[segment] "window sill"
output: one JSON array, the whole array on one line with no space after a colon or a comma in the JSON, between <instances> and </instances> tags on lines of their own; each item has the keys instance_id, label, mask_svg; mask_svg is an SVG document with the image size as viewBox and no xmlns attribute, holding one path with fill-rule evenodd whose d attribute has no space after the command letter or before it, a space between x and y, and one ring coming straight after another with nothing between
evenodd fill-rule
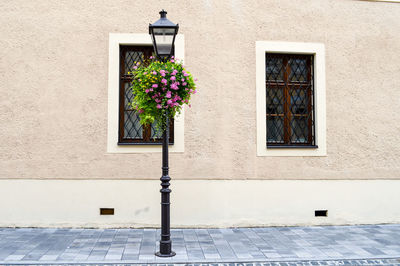
<instances>
[{"instance_id":1,"label":"window sill","mask_svg":"<svg viewBox=\"0 0 400 266\"><path fill-rule=\"evenodd\" d=\"M152 145L156 145L160 146L163 144L161 143L122 143L118 142L117 145L120 146L134 146L138 145L143 146ZM169 142L169 145L174 145L174 142Z\"/></svg>"},{"instance_id":2,"label":"window sill","mask_svg":"<svg viewBox=\"0 0 400 266\"><path fill-rule=\"evenodd\" d=\"M316 145L298 145L282 146L277 146L279 145L273 146L268 146L267 144L267 149L293 149L291 148L299 149L303 149L301 148L308 149L316 149L319 147Z\"/></svg>"}]
</instances>

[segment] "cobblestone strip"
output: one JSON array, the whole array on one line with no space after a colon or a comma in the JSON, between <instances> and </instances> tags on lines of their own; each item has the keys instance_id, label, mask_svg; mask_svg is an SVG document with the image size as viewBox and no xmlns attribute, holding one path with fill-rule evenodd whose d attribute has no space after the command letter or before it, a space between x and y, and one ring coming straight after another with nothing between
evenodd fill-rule
<instances>
[{"instance_id":1,"label":"cobblestone strip","mask_svg":"<svg viewBox=\"0 0 400 266\"><path fill-rule=\"evenodd\" d=\"M78 265L87 266L91 266L95 265L102 266L127 266L132 265L137 266L141 265L142 266L150 265L157 266L200 266L304 266L327 265L364 265L373 266L377 265L386 266L400 266L400 258L394 258L396 259L391 259L355 260L322 260L318 261L314 260L306 261L293 261L289 262L285 261L279 262L257 262L225 263L171 263L167 264L155 263L150 263L146 264L142 263L81 263L72 264L70 263L62 264L46 263L42 264L26 262L19 262L15 264L0 264L1 266L24 265L33 265L38 266L40 265L47 266L51 265L56 266L74 266Z\"/></svg>"}]
</instances>

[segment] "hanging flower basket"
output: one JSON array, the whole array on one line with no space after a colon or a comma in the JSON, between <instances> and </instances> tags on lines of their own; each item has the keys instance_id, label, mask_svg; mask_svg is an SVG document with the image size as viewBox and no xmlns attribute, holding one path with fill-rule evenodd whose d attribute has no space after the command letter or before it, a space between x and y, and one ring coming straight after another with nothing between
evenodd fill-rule
<instances>
[{"instance_id":1,"label":"hanging flower basket","mask_svg":"<svg viewBox=\"0 0 400 266\"><path fill-rule=\"evenodd\" d=\"M150 60L146 61L142 64L139 62L135 64L134 69L130 72L133 76L131 87L134 98L130 104L137 112L140 118L141 125L148 125L155 122L156 131L164 131L166 127L166 117L171 118L180 113L184 104L190 105L191 95L196 93L196 88L195 81L190 73L184 67L181 62L173 57L169 60L165 62L153 59L155 58L150 56Z\"/></svg>"}]
</instances>

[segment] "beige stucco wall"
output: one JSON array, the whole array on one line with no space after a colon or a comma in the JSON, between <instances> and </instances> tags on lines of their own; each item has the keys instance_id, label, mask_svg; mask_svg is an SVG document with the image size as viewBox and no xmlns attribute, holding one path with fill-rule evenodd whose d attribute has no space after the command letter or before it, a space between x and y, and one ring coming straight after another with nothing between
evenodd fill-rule
<instances>
[{"instance_id":1,"label":"beige stucco wall","mask_svg":"<svg viewBox=\"0 0 400 266\"><path fill-rule=\"evenodd\" d=\"M160 9L165 8L171 20L180 24L180 33L185 35L185 65L198 79L199 93L194 96L192 108L185 111L185 153L170 154L171 177L175 179L400 179L400 150L398 109L400 105L400 4L344 0L285 0L247 1L243 0L217 1L208 0L192 1L86 1L16 1L2 0L0 4L0 94L0 178L125 179L158 179L160 175L161 156L157 153L147 154L107 154L107 109L108 43L109 33L147 33L147 24L156 21ZM327 157L256 157L255 41L323 42L326 49Z\"/></svg>"}]
</instances>

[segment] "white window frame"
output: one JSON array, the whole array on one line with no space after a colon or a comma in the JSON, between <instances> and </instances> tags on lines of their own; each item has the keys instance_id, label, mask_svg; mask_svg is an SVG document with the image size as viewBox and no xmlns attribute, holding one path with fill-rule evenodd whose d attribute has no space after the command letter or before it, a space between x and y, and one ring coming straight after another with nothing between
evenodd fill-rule
<instances>
[{"instance_id":1,"label":"white window frame","mask_svg":"<svg viewBox=\"0 0 400 266\"><path fill-rule=\"evenodd\" d=\"M149 34L111 33L109 35L109 65L108 88L108 117L107 152L110 153L142 153L161 152L162 145L118 145L119 115L119 81L120 45L146 45L151 46L152 44L151 38ZM174 117L174 144L169 146L169 151L173 153L184 152L184 109L182 109L181 115ZM175 57L183 61L184 59L184 35L178 34L175 40Z\"/></svg>"},{"instance_id":2,"label":"white window frame","mask_svg":"<svg viewBox=\"0 0 400 266\"><path fill-rule=\"evenodd\" d=\"M326 109L325 76L325 46L321 43L278 42L274 41L256 41L256 93L257 123L257 156L327 156L326 143ZM266 67L265 56L266 53L308 54L314 55L314 100L315 116L314 120L315 128L315 141L318 148L268 148L266 145L266 137L267 133L266 120L266 76L265 71Z\"/></svg>"}]
</instances>

